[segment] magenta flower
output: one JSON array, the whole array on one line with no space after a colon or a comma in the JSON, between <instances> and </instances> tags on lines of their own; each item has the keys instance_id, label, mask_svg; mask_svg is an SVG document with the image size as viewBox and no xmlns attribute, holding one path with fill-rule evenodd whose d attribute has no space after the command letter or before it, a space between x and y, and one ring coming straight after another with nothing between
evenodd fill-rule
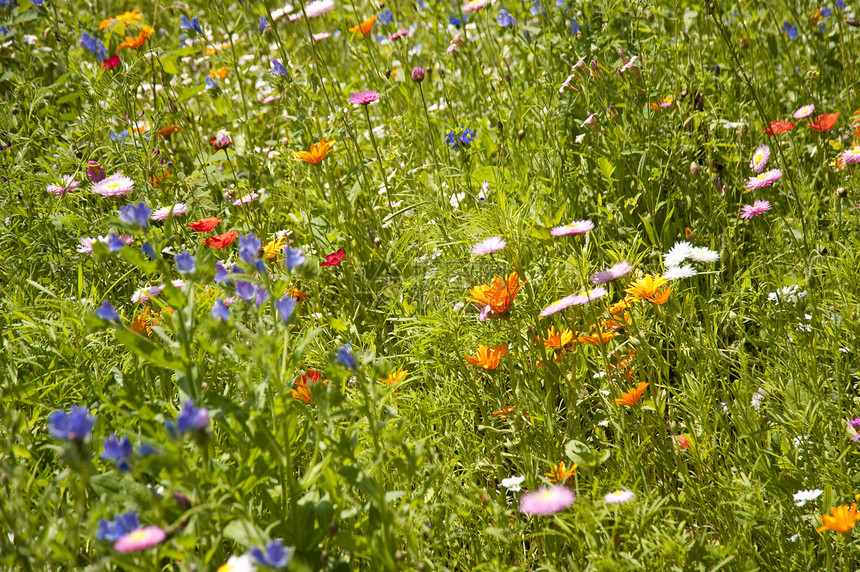
<instances>
[{"instance_id":1,"label":"magenta flower","mask_svg":"<svg viewBox=\"0 0 860 572\"><path fill-rule=\"evenodd\" d=\"M840 153L839 157L844 164L853 164L860 163L860 145L855 145L850 149L846 150Z\"/></svg>"},{"instance_id":2,"label":"magenta flower","mask_svg":"<svg viewBox=\"0 0 860 572\"><path fill-rule=\"evenodd\" d=\"M334 0L317 0L307 4L304 11L308 19L314 18L320 16L333 10L335 6ZM289 21L291 22L296 21L302 18L302 12L299 11L289 16Z\"/></svg>"},{"instance_id":3,"label":"magenta flower","mask_svg":"<svg viewBox=\"0 0 860 572\"><path fill-rule=\"evenodd\" d=\"M742 212L740 216L741 219L749 219L762 214L772 209L769 201L755 200L753 205L744 205L742 208Z\"/></svg>"},{"instance_id":4,"label":"magenta flower","mask_svg":"<svg viewBox=\"0 0 860 572\"><path fill-rule=\"evenodd\" d=\"M752 190L767 187L773 184L780 179L782 175L780 169L773 169L747 179L746 188Z\"/></svg>"},{"instance_id":5,"label":"magenta flower","mask_svg":"<svg viewBox=\"0 0 860 572\"><path fill-rule=\"evenodd\" d=\"M614 265L605 271L597 272L593 274L591 280L594 285L598 285L612 281L624 276L632 271L632 266L627 261L623 261Z\"/></svg>"},{"instance_id":6,"label":"magenta flower","mask_svg":"<svg viewBox=\"0 0 860 572\"><path fill-rule=\"evenodd\" d=\"M157 526L147 526L135 530L122 536L114 545L115 550L122 553L141 551L161 543L165 540L166 534L164 530Z\"/></svg>"},{"instance_id":7,"label":"magenta flower","mask_svg":"<svg viewBox=\"0 0 860 572\"><path fill-rule=\"evenodd\" d=\"M133 189L134 183L130 178L125 176L120 172L118 172L92 185L92 192L100 195L106 197L123 196L129 194Z\"/></svg>"},{"instance_id":8,"label":"magenta flower","mask_svg":"<svg viewBox=\"0 0 860 572\"><path fill-rule=\"evenodd\" d=\"M55 184L48 185L46 189L48 192L52 193L56 196L61 196L70 191L74 190L80 186L80 182L76 181L72 175L65 175L63 177L61 185Z\"/></svg>"},{"instance_id":9,"label":"magenta flower","mask_svg":"<svg viewBox=\"0 0 860 572\"><path fill-rule=\"evenodd\" d=\"M793 113L793 118L797 119L801 119L810 116L814 112L815 108L814 104L810 104L802 107Z\"/></svg>"},{"instance_id":10,"label":"magenta flower","mask_svg":"<svg viewBox=\"0 0 860 572\"><path fill-rule=\"evenodd\" d=\"M573 504L575 500L575 496L573 492L566 487L559 485L555 485L550 487L545 487L533 492L523 494L520 499L520 512L527 515L550 515L564 510Z\"/></svg>"},{"instance_id":11,"label":"magenta flower","mask_svg":"<svg viewBox=\"0 0 860 572\"><path fill-rule=\"evenodd\" d=\"M551 235L556 237L583 234L588 232L594 228L593 222L589 220L582 220L578 221L575 221L567 225L553 228L550 233Z\"/></svg>"},{"instance_id":12,"label":"magenta flower","mask_svg":"<svg viewBox=\"0 0 860 572\"><path fill-rule=\"evenodd\" d=\"M379 96L378 92L374 90L359 92L352 93L349 97L349 102L354 105L367 105L378 100Z\"/></svg>"},{"instance_id":13,"label":"magenta flower","mask_svg":"<svg viewBox=\"0 0 860 572\"><path fill-rule=\"evenodd\" d=\"M259 194L255 192L246 195L232 202L233 206L239 206L251 203L255 201L259 198Z\"/></svg>"},{"instance_id":14,"label":"magenta flower","mask_svg":"<svg viewBox=\"0 0 860 572\"><path fill-rule=\"evenodd\" d=\"M600 287L594 289L585 291L583 294L577 295L572 297L571 305L583 305L589 302L604 296L607 294L607 289Z\"/></svg>"},{"instance_id":15,"label":"magenta flower","mask_svg":"<svg viewBox=\"0 0 860 572\"><path fill-rule=\"evenodd\" d=\"M769 159L770 155L770 151L768 145L761 145L756 150L750 163L750 167L754 173L759 173L763 170Z\"/></svg>"},{"instance_id":16,"label":"magenta flower","mask_svg":"<svg viewBox=\"0 0 860 572\"><path fill-rule=\"evenodd\" d=\"M577 305L578 301L576 295L568 295L566 297L556 300L541 311L540 317L546 317L564 310L573 305Z\"/></svg>"},{"instance_id":17,"label":"magenta flower","mask_svg":"<svg viewBox=\"0 0 860 572\"><path fill-rule=\"evenodd\" d=\"M471 251L472 256L477 256L495 253L506 247L506 241L500 236L492 236L474 245Z\"/></svg>"},{"instance_id":18,"label":"magenta flower","mask_svg":"<svg viewBox=\"0 0 860 572\"><path fill-rule=\"evenodd\" d=\"M187 211L187 206L183 203L178 203L172 206L160 208L154 211L151 216L151 220L161 221L165 220L168 216L172 215L174 217L184 215Z\"/></svg>"}]
</instances>

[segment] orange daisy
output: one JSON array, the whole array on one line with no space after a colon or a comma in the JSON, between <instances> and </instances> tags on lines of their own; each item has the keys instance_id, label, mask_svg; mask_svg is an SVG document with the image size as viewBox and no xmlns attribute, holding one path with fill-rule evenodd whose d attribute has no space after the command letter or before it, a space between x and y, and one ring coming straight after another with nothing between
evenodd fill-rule
<instances>
[{"instance_id":1,"label":"orange daisy","mask_svg":"<svg viewBox=\"0 0 860 572\"><path fill-rule=\"evenodd\" d=\"M103 20L99 25L99 31L109 26L114 22L121 22L127 25L130 24L134 25L143 20L143 16L138 9L133 9L135 10L125 12L125 13L118 15L111 19Z\"/></svg>"},{"instance_id":2,"label":"orange daisy","mask_svg":"<svg viewBox=\"0 0 860 572\"><path fill-rule=\"evenodd\" d=\"M579 465L575 463L569 468L566 467L565 462L561 461L552 471L545 473L551 482L563 484L572 478Z\"/></svg>"},{"instance_id":3,"label":"orange daisy","mask_svg":"<svg viewBox=\"0 0 860 572\"><path fill-rule=\"evenodd\" d=\"M208 76L213 79L225 79L227 75L227 71L226 67L219 67L221 68L214 69L209 72Z\"/></svg>"},{"instance_id":4,"label":"orange daisy","mask_svg":"<svg viewBox=\"0 0 860 572\"><path fill-rule=\"evenodd\" d=\"M671 287L665 287L662 291L661 288L669 282L661 276L655 276L647 275L640 278L624 291L637 298L644 299L659 305L664 304L668 299L672 291Z\"/></svg>"},{"instance_id":5,"label":"orange daisy","mask_svg":"<svg viewBox=\"0 0 860 572\"><path fill-rule=\"evenodd\" d=\"M133 38L126 36L125 40L118 45L117 50L118 51L125 48L137 49L143 46L149 36L154 33L154 29L148 25L143 25L140 33L137 37Z\"/></svg>"},{"instance_id":6,"label":"orange daisy","mask_svg":"<svg viewBox=\"0 0 860 572\"><path fill-rule=\"evenodd\" d=\"M483 345L479 345L475 356L464 356L468 365L476 365L486 370L494 370L499 366L501 358L509 353L508 345L504 344L492 348Z\"/></svg>"},{"instance_id":7,"label":"orange daisy","mask_svg":"<svg viewBox=\"0 0 860 572\"><path fill-rule=\"evenodd\" d=\"M318 144L311 144L309 151L299 151L293 152L294 158L296 160L300 160L312 164L317 164L321 162L333 148L335 141L333 140L327 141L323 136Z\"/></svg>"},{"instance_id":8,"label":"orange daisy","mask_svg":"<svg viewBox=\"0 0 860 572\"><path fill-rule=\"evenodd\" d=\"M325 383L329 380L323 380L320 372L316 370L310 370L305 374L301 375L300 379L296 379L296 387L291 389L291 393L294 398L299 399L305 403L311 402L312 398L312 394L308 382L315 383Z\"/></svg>"},{"instance_id":9,"label":"orange daisy","mask_svg":"<svg viewBox=\"0 0 860 572\"><path fill-rule=\"evenodd\" d=\"M276 239L269 242L263 246L263 251L265 258L270 259L276 256L283 249L286 238L285 236L281 236Z\"/></svg>"},{"instance_id":10,"label":"orange daisy","mask_svg":"<svg viewBox=\"0 0 860 572\"><path fill-rule=\"evenodd\" d=\"M503 280L499 275L495 275L490 285L484 284L477 285L469 291L470 295L466 297L466 301L471 301L476 303L482 308L489 306L494 314L503 314L508 308L526 281L519 283L517 272L512 272Z\"/></svg>"},{"instance_id":11,"label":"orange daisy","mask_svg":"<svg viewBox=\"0 0 860 572\"><path fill-rule=\"evenodd\" d=\"M646 382L640 382L636 388L631 388L629 392L622 392L622 398L615 398L615 404L620 405L631 406L640 401L645 391L650 384Z\"/></svg>"},{"instance_id":12,"label":"orange daisy","mask_svg":"<svg viewBox=\"0 0 860 572\"><path fill-rule=\"evenodd\" d=\"M349 31L353 33L361 33L364 37L370 32L374 23L377 18L377 15L373 15L366 20L362 23L356 26L349 28Z\"/></svg>"},{"instance_id":13,"label":"orange daisy","mask_svg":"<svg viewBox=\"0 0 860 572\"><path fill-rule=\"evenodd\" d=\"M860 520L860 514L857 513L857 503L852 503L850 508L846 505L831 508L831 515L821 515L822 525L816 531L820 533L829 530L844 534L850 532L853 528L857 520Z\"/></svg>"},{"instance_id":14,"label":"orange daisy","mask_svg":"<svg viewBox=\"0 0 860 572\"><path fill-rule=\"evenodd\" d=\"M568 329L563 329L559 332L555 332L554 325L549 330L543 340L544 347L562 349L573 340L573 332Z\"/></svg>"},{"instance_id":15,"label":"orange daisy","mask_svg":"<svg viewBox=\"0 0 860 572\"><path fill-rule=\"evenodd\" d=\"M385 378L380 378L380 380L388 385L393 385L401 383L407 374L409 373L408 370L398 370L393 372Z\"/></svg>"}]
</instances>

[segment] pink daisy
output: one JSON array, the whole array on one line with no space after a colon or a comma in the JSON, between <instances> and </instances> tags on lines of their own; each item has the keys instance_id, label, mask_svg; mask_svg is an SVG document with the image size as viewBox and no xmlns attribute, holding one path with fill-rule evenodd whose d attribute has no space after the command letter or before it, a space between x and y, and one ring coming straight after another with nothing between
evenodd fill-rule
<instances>
[{"instance_id":1,"label":"pink daisy","mask_svg":"<svg viewBox=\"0 0 860 572\"><path fill-rule=\"evenodd\" d=\"M148 526L140 528L128 533L120 538L114 545L114 549L119 552L132 552L144 550L161 543L165 540L166 534L164 530L157 526Z\"/></svg>"},{"instance_id":2,"label":"pink daisy","mask_svg":"<svg viewBox=\"0 0 860 572\"><path fill-rule=\"evenodd\" d=\"M133 190L134 182L129 178L118 172L96 183L92 187L92 192L99 195L106 197L123 196L128 194Z\"/></svg>"},{"instance_id":3,"label":"pink daisy","mask_svg":"<svg viewBox=\"0 0 860 572\"><path fill-rule=\"evenodd\" d=\"M586 219L586 220L575 221L567 225L556 227L551 230L550 234L557 237L562 236L585 234L594 228L594 225L592 221Z\"/></svg>"},{"instance_id":4,"label":"pink daisy","mask_svg":"<svg viewBox=\"0 0 860 572\"><path fill-rule=\"evenodd\" d=\"M795 111L792 118L799 119L806 118L814 113L815 107L813 104L809 104L802 107Z\"/></svg>"},{"instance_id":5,"label":"pink daisy","mask_svg":"<svg viewBox=\"0 0 860 572\"><path fill-rule=\"evenodd\" d=\"M472 256L477 256L495 253L506 247L506 241L500 236L492 236L474 245L471 251Z\"/></svg>"},{"instance_id":6,"label":"pink daisy","mask_svg":"<svg viewBox=\"0 0 860 572\"><path fill-rule=\"evenodd\" d=\"M630 501L635 498L635 494L631 491L627 490L616 490L616 491L609 493L604 496L604 501L611 504L622 504Z\"/></svg>"},{"instance_id":7,"label":"pink daisy","mask_svg":"<svg viewBox=\"0 0 860 572\"><path fill-rule=\"evenodd\" d=\"M76 189L80 186L80 182L76 181L72 175L65 175L63 177L61 185L53 184L47 186L46 190L52 193L56 196L61 196L68 192Z\"/></svg>"},{"instance_id":8,"label":"pink daisy","mask_svg":"<svg viewBox=\"0 0 860 572\"><path fill-rule=\"evenodd\" d=\"M756 150L750 163L750 167L754 173L760 173L768 162L770 155L770 151L768 145L761 145Z\"/></svg>"},{"instance_id":9,"label":"pink daisy","mask_svg":"<svg viewBox=\"0 0 860 572\"><path fill-rule=\"evenodd\" d=\"M370 90L368 91L358 92L352 93L349 97L349 102L354 105L367 105L378 100L379 96L378 92L374 90Z\"/></svg>"},{"instance_id":10,"label":"pink daisy","mask_svg":"<svg viewBox=\"0 0 860 572\"><path fill-rule=\"evenodd\" d=\"M607 294L607 290L601 287L599 287L594 289L585 291L583 294L577 295L572 297L572 301L571 305L583 305L589 302L604 296Z\"/></svg>"},{"instance_id":11,"label":"pink daisy","mask_svg":"<svg viewBox=\"0 0 860 572\"><path fill-rule=\"evenodd\" d=\"M598 285L612 281L624 276L632 271L632 266L627 261L623 261L616 264L604 271L593 273L591 280L594 285Z\"/></svg>"},{"instance_id":12,"label":"pink daisy","mask_svg":"<svg viewBox=\"0 0 860 572\"><path fill-rule=\"evenodd\" d=\"M312 36L313 41L321 41L327 39L331 37L331 33L325 32L322 33L314 34Z\"/></svg>"},{"instance_id":13,"label":"pink daisy","mask_svg":"<svg viewBox=\"0 0 860 572\"><path fill-rule=\"evenodd\" d=\"M842 152L839 157L844 164L853 164L860 163L860 145L854 145L852 148Z\"/></svg>"},{"instance_id":14,"label":"pink daisy","mask_svg":"<svg viewBox=\"0 0 860 572\"><path fill-rule=\"evenodd\" d=\"M178 203L170 207L164 207L156 210L151 214L151 220L162 221L172 214L173 217L184 215L187 211L187 206L183 203Z\"/></svg>"},{"instance_id":15,"label":"pink daisy","mask_svg":"<svg viewBox=\"0 0 860 572\"><path fill-rule=\"evenodd\" d=\"M462 11L467 13L476 11L484 7L488 4L488 0L474 0L462 6Z\"/></svg>"},{"instance_id":16,"label":"pink daisy","mask_svg":"<svg viewBox=\"0 0 860 572\"><path fill-rule=\"evenodd\" d=\"M749 219L762 214L772 209L769 201L755 200L753 205L745 205L741 208L743 212L739 215L741 219Z\"/></svg>"},{"instance_id":17,"label":"pink daisy","mask_svg":"<svg viewBox=\"0 0 860 572\"><path fill-rule=\"evenodd\" d=\"M250 203L256 201L259 197L259 193L253 192L249 194L232 202L233 206L239 206Z\"/></svg>"},{"instance_id":18,"label":"pink daisy","mask_svg":"<svg viewBox=\"0 0 860 572\"><path fill-rule=\"evenodd\" d=\"M304 11L308 19L314 18L320 16L333 10L335 6L334 0L316 0L306 5ZM302 18L302 12L300 10L289 16L289 21L292 22L296 21Z\"/></svg>"},{"instance_id":19,"label":"pink daisy","mask_svg":"<svg viewBox=\"0 0 860 572\"><path fill-rule=\"evenodd\" d=\"M572 505L575 500L575 495L571 490L564 486L558 485L541 488L536 491L523 494L520 499L520 504L519 511L527 515L550 515L564 510Z\"/></svg>"},{"instance_id":20,"label":"pink daisy","mask_svg":"<svg viewBox=\"0 0 860 572\"><path fill-rule=\"evenodd\" d=\"M782 175L780 169L772 169L756 176L749 178L746 184L746 188L752 190L767 187L773 184L780 179Z\"/></svg>"},{"instance_id":21,"label":"pink daisy","mask_svg":"<svg viewBox=\"0 0 860 572\"><path fill-rule=\"evenodd\" d=\"M555 301L549 305L540 312L540 317L546 317L564 310L573 305L576 305L578 296L574 295L569 295L567 296Z\"/></svg>"}]
</instances>

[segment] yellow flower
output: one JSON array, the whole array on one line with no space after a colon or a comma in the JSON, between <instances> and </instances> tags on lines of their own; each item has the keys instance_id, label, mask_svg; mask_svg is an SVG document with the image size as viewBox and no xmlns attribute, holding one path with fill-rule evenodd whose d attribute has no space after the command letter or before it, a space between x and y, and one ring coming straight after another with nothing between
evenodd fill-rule
<instances>
[{"instance_id":1,"label":"yellow flower","mask_svg":"<svg viewBox=\"0 0 860 572\"><path fill-rule=\"evenodd\" d=\"M380 380L388 385L393 385L401 383L405 377L408 373L408 370L398 370L391 373L388 377L384 378L380 378Z\"/></svg>"},{"instance_id":2,"label":"yellow flower","mask_svg":"<svg viewBox=\"0 0 860 572\"><path fill-rule=\"evenodd\" d=\"M479 345L475 356L463 356L466 360L468 365L477 365L487 370L495 370L498 366L502 356L509 354L508 346L503 344L492 348L483 345Z\"/></svg>"},{"instance_id":3,"label":"yellow flower","mask_svg":"<svg viewBox=\"0 0 860 572\"><path fill-rule=\"evenodd\" d=\"M355 33L361 33L364 37L370 32L374 23L377 18L377 15L373 15L366 20L362 23L356 26L349 28L349 31Z\"/></svg>"},{"instance_id":4,"label":"yellow flower","mask_svg":"<svg viewBox=\"0 0 860 572\"><path fill-rule=\"evenodd\" d=\"M148 25L143 25L140 33L137 37L133 38L126 36L125 40L118 45L117 50L118 51L126 48L137 49L143 46L149 36L154 33L154 29Z\"/></svg>"},{"instance_id":5,"label":"yellow flower","mask_svg":"<svg viewBox=\"0 0 860 572\"><path fill-rule=\"evenodd\" d=\"M213 79L225 79L227 75L227 71L226 67L219 67L221 68L214 69L209 72L208 76Z\"/></svg>"},{"instance_id":6,"label":"yellow flower","mask_svg":"<svg viewBox=\"0 0 860 572\"><path fill-rule=\"evenodd\" d=\"M543 341L544 346L558 349L562 349L573 340L573 332L568 329L563 329L559 332L555 331L554 326L551 327Z\"/></svg>"},{"instance_id":7,"label":"yellow flower","mask_svg":"<svg viewBox=\"0 0 860 572\"><path fill-rule=\"evenodd\" d=\"M615 398L615 404L620 405L631 406L640 401L645 391L650 384L646 382L640 382L636 388L631 388L629 392L626 393L622 392L622 398Z\"/></svg>"},{"instance_id":8,"label":"yellow flower","mask_svg":"<svg viewBox=\"0 0 860 572\"><path fill-rule=\"evenodd\" d=\"M656 276L646 275L635 282L628 288L624 291L637 298L644 299L656 304L664 304L668 299L672 291L671 287L667 287L661 291L660 290L668 281L661 276Z\"/></svg>"},{"instance_id":9,"label":"yellow flower","mask_svg":"<svg viewBox=\"0 0 860 572\"><path fill-rule=\"evenodd\" d=\"M132 24L134 25L138 22L142 22L143 16L137 8L133 10L116 16L112 19L107 19L102 21L99 26L99 31L109 26L114 22L121 22L127 25Z\"/></svg>"},{"instance_id":10,"label":"yellow flower","mask_svg":"<svg viewBox=\"0 0 860 572\"><path fill-rule=\"evenodd\" d=\"M559 483L563 484L572 478L579 464L574 463L570 468L566 468L565 462L561 461L552 471L545 473L551 482Z\"/></svg>"},{"instance_id":11,"label":"yellow flower","mask_svg":"<svg viewBox=\"0 0 860 572\"><path fill-rule=\"evenodd\" d=\"M266 258L269 259L275 257L283 249L286 237L282 236L278 238L267 243L263 248L263 252Z\"/></svg>"},{"instance_id":12,"label":"yellow flower","mask_svg":"<svg viewBox=\"0 0 860 572\"><path fill-rule=\"evenodd\" d=\"M465 300L474 302L483 308L489 305L493 313L497 314L501 314L505 312L513 301L514 297L518 294L525 282L519 283L517 272L511 272L504 281L499 275L495 275L490 285L484 284L477 285L469 291L471 296L467 296Z\"/></svg>"},{"instance_id":13,"label":"yellow flower","mask_svg":"<svg viewBox=\"0 0 860 572\"><path fill-rule=\"evenodd\" d=\"M857 514L857 503L852 503L850 508L846 505L831 508L831 515L823 515L820 517L823 523L816 531L820 533L829 530L844 534L850 532L853 528L857 520L860 520L860 514Z\"/></svg>"},{"instance_id":14,"label":"yellow flower","mask_svg":"<svg viewBox=\"0 0 860 572\"><path fill-rule=\"evenodd\" d=\"M296 160L300 160L312 164L317 164L321 162L333 148L335 141L333 140L327 141L323 136L318 144L311 144L309 151L301 151L293 152L294 158Z\"/></svg>"}]
</instances>

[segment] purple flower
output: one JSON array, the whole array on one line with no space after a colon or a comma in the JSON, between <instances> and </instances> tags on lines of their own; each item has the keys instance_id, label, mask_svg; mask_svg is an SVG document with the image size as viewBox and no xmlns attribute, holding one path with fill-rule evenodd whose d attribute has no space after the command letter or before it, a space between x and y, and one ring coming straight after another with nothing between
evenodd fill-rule
<instances>
[{"instance_id":1,"label":"purple flower","mask_svg":"<svg viewBox=\"0 0 860 572\"><path fill-rule=\"evenodd\" d=\"M206 88L206 89L213 90L218 89L218 84L211 77L207 76L206 76L204 80Z\"/></svg>"},{"instance_id":2,"label":"purple flower","mask_svg":"<svg viewBox=\"0 0 860 572\"><path fill-rule=\"evenodd\" d=\"M347 343L337 350L336 354L335 361L348 368L356 368L356 363L355 359L352 354L352 350L351 345Z\"/></svg>"},{"instance_id":3,"label":"purple flower","mask_svg":"<svg viewBox=\"0 0 860 572\"><path fill-rule=\"evenodd\" d=\"M230 279L226 277L231 273L224 265L221 260L217 261L215 266L216 272L214 279L215 283L230 283Z\"/></svg>"},{"instance_id":4,"label":"purple flower","mask_svg":"<svg viewBox=\"0 0 860 572\"><path fill-rule=\"evenodd\" d=\"M183 434L189 431L194 430L202 431L208 427L210 420L209 421L208 411L204 408L195 407L194 400L189 400L183 403L182 409L177 417L177 428L179 432Z\"/></svg>"},{"instance_id":5,"label":"purple flower","mask_svg":"<svg viewBox=\"0 0 860 572\"><path fill-rule=\"evenodd\" d=\"M745 205L741 208L743 212L739 215L741 219L749 219L762 214L772 209L769 201L755 200L753 205Z\"/></svg>"},{"instance_id":6,"label":"purple flower","mask_svg":"<svg viewBox=\"0 0 860 572\"><path fill-rule=\"evenodd\" d=\"M285 324L288 323L294 311L297 300L288 294L273 303Z\"/></svg>"},{"instance_id":7,"label":"purple flower","mask_svg":"<svg viewBox=\"0 0 860 572\"><path fill-rule=\"evenodd\" d=\"M103 459L114 461L119 471L123 472L131 470L130 461L132 454L132 446L130 441L127 436L120 439L117 435L113 434L110 438L106 438L103 442L104 450L100 456Z\"/></svg>"},{"instance_id":8,"label":"purple flower","mask_svg":"<svg viewBox=\"0 0 860 572\"><path fill-rule=\"evenodd\" d=\"M142 229L146 229L148 224L149 218L152 210L142 201L135 205L131 203L124 206L120 209L119 218L122 222L132 226L136 226Z\"/></svg>"},{"instance_id":9,"label":"purple flower","mask_svg":"<svg viewBox=\"0 0 860 572\"><path fill-rule=\"evenodd\" d=\"M181 15L180 24L180 28L185 30L192 31L198 34L203 35L203 31L199 23L199 17L193 17L190 21L185 15Z\"/></svg>"},{"instance_id":10,"label":"purple flower","mask_svg":"<svg viewBox=\"0 0 860 572\"><path fill-rule=\"evenodd\" d=\"M95 161L89 161L86 171L89 179L94 184L99 182L105 178L105 171L103 167L101 167L99 163Z\"/></svg>"},{"instance_id":11,"label":"purple flower","mask_svg":"<svg viewBox=\"0 0 860 572\"><path fill-rule=\"evenodd\" d=\"M175 256L174 261L178 272L184 275L194 273L196 269L196 261L189 251L183 251L183 252Z\"/></svg>"},{"instance_id":12,"label":"purple flower","mask_svg":"<svg viewBox=\"0 0 860 572\"><path fill-rule=\"evenodd\" d=\"M550 515L564 510L573 504L575 500L575 496L573 492L565 486L559 485L555 485L550 487L545 487L533 492L523 494L520 499L520 504L519 511L527 515Z\"/></svg>"},{"instance_id":13,"label":"purple flower","mask_svg":"<svg viewBox=\"0 0 860 572\"><path fill-rule=\"evenodd\" d=\"M417 66L412 69L411 77L414 82L421 83L425 76L425 71L422 66Z\"/></svg>"},{"instance_id":14,"label":"purple flower","mask_svg":"<svg viewBox=\"0 0 860 572\"><path fill-rule=\"evenodd\" d=\"M517 27L517 22L505 9L501 9L497 18L497 22L500 27Z\"/></svg>"},{"instance_id":15,"label":"purple flower","mask_svg":"<svg viewBox=\"0 0 860 572\"><path fill-rule=\"evenodd\" d=\"M288 246L284 246L285 262L287 269L291 271L292 269L305 263L306 259L302 251L298 248L294 249Z\"/></svg>"},{"instance_id":16,"label":"purple flower","mask_svg":"<svg viewBox=\"0 0 860 572\"><path fill-rule=\"evenodd\" d=\"M261 240L256 237L252 231L246 236L239 238L239 256L241 260L247 264L259 266L258 262L260 262L258 256L261 245Z\"/></svg>"},{"instance_id":17,"label":"purple flower","mask_svg":"<svg viewBox=\"0 0 860 572\"><path fill-rule=\"evenodd\" d=\"M624 276L632 271L632 266L627 261L623 261L614 265L605 271L597 272L593 274L591 280L594 285L600 285L617 279Z\"/></svg>"},{"instance_id":18,"label":"purple flower","mask_svg":"<svg viewBox=\"0 0 860 572\"><path fill-rule=\"evenodd\" d=\"M82 407L72 406L68 411L58 410L51 413L48 418L48 431L51 436L58 439L69 441L77 441L82 440L91 434L94 425L96 420L94 416L90 415L87 409Z\"/></svg>"},{"instance_id":19,"label":"purple flower","mask_svg":"<svg viewBox=\"0 0 860 572\"><path fill-rule=\"evenodd\" d=\"M276 75L280 75L284 76L288 75L288 71L278 59L273 59L271 63L271 71Z\"/></svg>"},{"instance_id":20,"label":"purple flower","mask_svg":"<svg viewBox=\"0 0 860 572\"><path fill-rule=\"evenodd\" d=\"M236 292L238 296L244 300L249 301L255 298L256 292L256 287L253 283L245 281L236 281Z\"/></svg>"},{"instance_id":21,"label":"purple flower","mask_svg":"<svg viewBox=\"0 0 860 572\"><path fill-rule=\"evenodd\" d=\"M259 309L265 301L269 298L269 294L265 287L261 286L257 286L255 294L255 303Z\"/></svg>"},{"instance_id":22,"label":"purple flower","mask_svg":"<svg viewBox=\"0 0 860 572\"><path fill-rule=\"evenodd\" d=\"M81 46L95 55L100 62L106 59L106 47L101 41L91 36L85 31L80 39L79 43Z\"/></svg>"},{"instance_id":23,"label":"purple flower","mask_svg":"<svg viewBox=\"0 0 860 572\"><path fill-rule=\"evenodd\" d=\"M264 32L268 27L269 29L269 25L265 17L265 15L261 15L260 17L259 24L258 28L260 33Z\"/></svg>"},{"instance_id":24,"label":"purple flower","mask_svg":"<svg viewBox=\"0 0 860 572\"><path fill-rule=\"evenodd\" d=\"M286 566L292 554L292 548L283 546L283 540L277 539L268 543L265 547L265 552L259 547L252 547L250 553L257 564L271 568L282 568Z\"/></svg>"},{"instance_id":25,"label":"purple flower","mask_svg":"<svg viewBox=\"0 0 860 572\"><path fill-rule=\"evenodd\" d=\"M119 322L120 320L119 316L114 308L108 300L104 300L96 311L97 316L101 319L108 322Z\"/></svg>"},{"instance_id":26,"label":"purple flower","mask_svg":"<svg viewBox=\"0 0 860 572\"><path fill-rule=\"evenodd\" d=\"M99 521L99 527L96 533L96 537L107 542L115 542L125 535L139 527L137 512L133 510L127 513L117 515L114 521L109 521L103 517Z\"/></svg>"},{"instance_id":27,"label":"purple flower","mask_svg":"<svg viewBox=\"0 0 860 572\"><path fill-rule=\"evenodd\" d=\"M379 96L378 92L374 90L359 92L352 93L349 97L349 102L354 105L367 105L378 100Z\"/></svg>"},{"instance_id":28,"label":"purple flower","mask_svg":"<svg viewBox=\"0 0 860 572\"><path fill-rule=\"evenodd\" d=\"M220 297L213 305L211 311L212 316L219 320L228 321L230 318L230 313L228 308Z\"/></svg>"}]
</instances>

